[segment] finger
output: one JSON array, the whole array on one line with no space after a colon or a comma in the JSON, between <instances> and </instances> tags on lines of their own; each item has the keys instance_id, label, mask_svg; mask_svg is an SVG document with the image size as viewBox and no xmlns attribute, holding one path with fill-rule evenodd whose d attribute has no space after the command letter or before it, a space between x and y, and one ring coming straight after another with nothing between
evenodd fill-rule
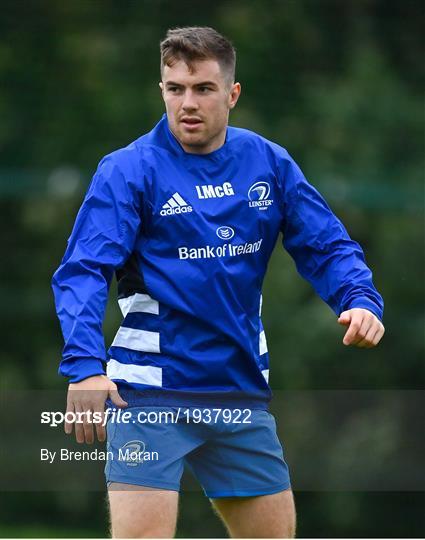
<instances>
[{"instance_id":1,"label":"finger","mask_svg":"<svg viewBox=\"0 0 425 540\"><path fill-rule=\"evenodd\" d=\"M77 403L74 403L75 412L77 416L74 427L75 431L76 440L79 444L84 443L85 437L83 424L79 420L81 419L77 417L80 415L78 414L83 412L83 408L81 404L79 402L75 402Z\"/></svg>"},{"instance_id":2,"label":"finger","mask_svg":"<svg viewBox=\"0 0 425 540\"><path fill-rule=\"evenodd\" d=\"M97 406L94 409L95 412L98 413L97 416L100 416L100 422L95 421L97 422L95 424L96 434L98 441L101 442L105 441L106 437L106 432L104 424L105 414L104 408L104 404L103 403L101 407Z\"/></svg>"},{"instance_id":3,"label":"finger","mask_svg":"<svg viewBox=\"0 0 425 540\"><path fill-rule=\"evenodd\" d=\"M360 328L357 333L352 342L352 345L359 346L360 343L364 340L365 340L369 332L375 325L373 319L366 317L363 321ZM374 329L373 333L374 335L375 331Z\"/></svg>"},{"instance_id":4,"label":"finger","mask_svg":"<svg viewBox=\"0 0 425 540\"><path fill-rule=\"evenodd\" d=\"M383 336L385 332L385 329L381 322L381 324L379 326L378 330L375 335L373 339L373 346L375 346L379 343Z\"/></svg>"},{"instance_id":5,"label":"finger","mask_svg":"<svg viewBox=\"0 0 425 540\"><path fill-rule=\"evenodd\" d=\"M84 401L83 404L83 409L84 413L83 418L83 425L84 435L86 443L91 444L94 442L94 435L92 417L90 421L89 421L87 413L92 410L92 403L89 401Z\"/></svg>"},{"instance_id":6,"label":"finger","mask_svg":"<svg viewBox=\"0 0 425 540\"><path fill-rule=\"evenodd\" d=\"M363 315L360 313L354 313L351 319L350 324L344 336L343 341L343 345L352 345L356 341L358 337L358 333L361 328L363 320Z\"/></svg>"},{"instance_id":7,"label":"finger","mask_svg":"<svg viewBox=\"0 0 425 540\"><path fill-rule=\"evenodd\" d=\"M349 312L347 311L341 313L337 321L338 323L342 325L346 325L350 323L351 319L351 316Z\"/></svg>"},{"instance_id":8,"label":"finger","mask_svg":"<svg viewBox=\"0 0 425 540\"><path fill-rule=\"evenodd\" d=\"M109 395L112 401L116 406L120 408L124 408L128 406L128 403L122 399L118 392L116 385L114 383L114 388L109 389Z\"/></svg>"},{"instance_id":9,"label":"finger","mask_svg":"<svg viewBox=\"0 0 425 540\"><path fill-rule=\"evenodd\" d=\"M376 319L373 315L363 312L358 312L353 316L352 321L344 339L344 344L354 345L358 345L366 336L370 329L375 325ZM353 332L349 333L353 325ZM346 344L346 339L350 341ZM347 334L349 335L347 339Z\"/></svg>"},{"instance_id":10,"label":"finger","mask_svg":"<svg viewBox=\"0 0 425 540\"><path fill-rule=\"evenodd\" d=\"M74 404L70 395L70 393L68 393L67 402L66 413L64 425L64 430L67 435L71 435L73 427L73 422L70 422L66 419L69 417L74 413Z\"/></svg>"},{"instance_id":11,"label":"finger","mask_svg":"<svg viewBox=\"0 0 425 540\"><path fill-rule=\"evenodd\" d=\"M377 324L372 324L372 325L368 331L363 339L357 343L357 346L363 348L370 348L374 346L374 339L376 335L379 330L379 325Z\"/></svg>"}]
</instances>

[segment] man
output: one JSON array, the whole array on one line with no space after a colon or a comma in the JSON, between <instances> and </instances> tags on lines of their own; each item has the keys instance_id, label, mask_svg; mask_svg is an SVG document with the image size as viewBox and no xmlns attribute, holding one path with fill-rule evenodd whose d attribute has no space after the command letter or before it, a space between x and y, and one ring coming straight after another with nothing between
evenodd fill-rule
<instances>
[{"instance_id":1,"label":"man","mask_svg":"<svg viewBox=\"0 0 425 540\"><path fill-rule=\"evenodd\" d=\"M130 411L137 422L108 422L108 448L115 457L106 464L112 531L114 537L172 537L175 530L179 484L184 462L189 465L233 537L293 537L295 533L295 511L287 467L267 404L271 397L267 345L261 321L261 288L267 264L281 230L285 247L293 257L299 271L339 316L338 322L347 327L343 344L373 348L383 336L382 299L374 287L360 247L352 240L316 190L308 184L297 165L283 148L247 130L228 127L228 115L240 97L241 87L235 80L235 51L231 44L212 28L185 28L170 30L161 45L161 90L167 112L154 129L123 149L113 152L101 161L79 213L62 262L53 279L57 310L66 343L59 372L70 378L67 411L103 413L107 397L110 405ZM102 325L108 288L115 271L117 276L119 300L124 319L107 354L106 376ZM87 420L74 426L78 442L94 441L93 425ZM146 414L171 411L173 422L145 422ZM159 453L159 460L145 461L139 450ZM106 438L103 426L95 424L98 439ZM118 457L131 448L137 457L128 454L120 461ZM72 424L67 424L64 431L71 434Z\"/></svg>"}]
</instances>

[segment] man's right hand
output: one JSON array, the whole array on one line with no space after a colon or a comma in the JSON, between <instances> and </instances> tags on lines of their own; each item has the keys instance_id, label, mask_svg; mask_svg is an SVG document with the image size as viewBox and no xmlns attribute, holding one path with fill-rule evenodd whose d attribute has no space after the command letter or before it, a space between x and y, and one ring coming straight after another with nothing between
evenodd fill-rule
<instances>
[{"instance_id":1,"label":"man's right hand","mask_svg":"<svg viewBox=\"0 0 425 540\"><path fill-rule=\"evenodd\" d=\"M129 405L119 395L116 384L111 381L106 375L96 375L83 380L77 383L73 383L69 384L67 399L67 412L77 413L90 411L100 413L102 419L102 423L95 423L96 431L98 440L102 442L106 437L106 433L105 426L103 425L105 401L109 396L114 404L119 408L124 408ZM65 422L64 428L66 434L71 434L73 425L75 426L75 435L78 443L83 443L85 442L90 444L94 442L93 423L88 421L85 414L83 423L71 422Z\"/></svg>"}]
</instances>

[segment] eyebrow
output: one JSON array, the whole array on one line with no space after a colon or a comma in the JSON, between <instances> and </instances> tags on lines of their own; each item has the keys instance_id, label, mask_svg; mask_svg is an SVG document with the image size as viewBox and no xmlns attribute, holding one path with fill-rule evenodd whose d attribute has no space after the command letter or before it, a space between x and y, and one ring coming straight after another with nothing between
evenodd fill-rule
<instances>
[{"instance_id":1,"label":"eyebrow","mask_svg":"<svg viewBox=\"0 0 425 540\"><path fill-rule=\"evenodd\" d=\"M198 87L205 86L212 86L217 87L217 85L215 82L211 81L202 81L204 82L197 83L192 86ZM176 82L170 81L165 82L166 86L173 86L182 87L185 86L181 84Z\"/></svg>"}]
</instances>

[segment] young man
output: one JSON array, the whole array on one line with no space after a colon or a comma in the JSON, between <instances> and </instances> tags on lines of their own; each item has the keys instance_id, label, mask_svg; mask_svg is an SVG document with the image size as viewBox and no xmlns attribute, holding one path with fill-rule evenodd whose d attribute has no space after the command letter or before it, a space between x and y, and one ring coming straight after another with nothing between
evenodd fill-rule
<instances>
[{"instance_id":1,"label":"young man","mask_svg":"<svg viewBox=\"0 0 425 540\"><path fill-rule=\"evenodd\" d=\"M184 462L189 465L233 537L294 537L295 513L288 472L271 414L266 410L270 395L267 345L261 321L261 288L268 262L281 230L284 246L295 260L298 270L339 316L338 322L347 327L343 344L373 348L383 336L382 299L374 287L362 252L314 188L308 184L297 165L283 148L248 130L228 127L228 115L240 97L241 85L234 82L235 52L231 44L212 28L182 28L169 31L161 46L161 90L167 112L153 130L101 161L76 220L63 261L52 279L65 345L59 373L70 378L67 411L104 411L105 402L131 412L134 422L108 422L108 449L114 454L106 466L113 536L120 537L172 537L175 530L179 484ZM124 319L107 354L106 376L102 324L109 285L115 271L118 282L119 301ZM87 420L74 424L77 441L92 443L93 425ZM169 411L173 421L146 421L146 416ZM106 438L103 426L95 425L99 440ZM159 459L144 460L148 452L157 453ZM73 424L68 423L64 429L71 434Z\"/></svg>"}]
</instances>

